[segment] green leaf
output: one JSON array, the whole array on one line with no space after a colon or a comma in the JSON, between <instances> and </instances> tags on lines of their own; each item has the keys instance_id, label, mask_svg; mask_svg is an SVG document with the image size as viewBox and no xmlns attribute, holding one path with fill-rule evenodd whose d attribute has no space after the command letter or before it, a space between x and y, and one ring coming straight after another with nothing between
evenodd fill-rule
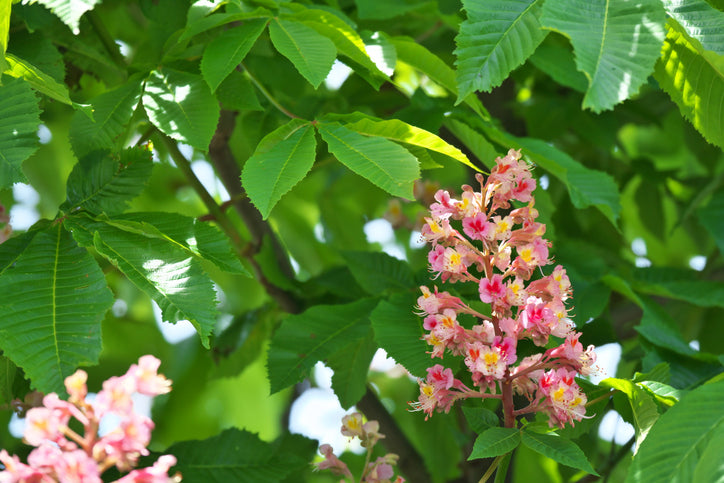
<instances>
[{"instance_id":1,"label":"green leaf","mask_svg":"<svg viewBox=\"0 0 724 483\"><path fill-rule=\"evenodd\" d=\"M102 94L92 99L91 103L93 110L93 121L86 115L75 111L70 128L70 141L76 156L80 158L95 150L118 148L126 141L123 136L141 97L142 84L140 80L131 80L117 88Z\"/></svg>"},{"instance_id":2,"label":"green leaf","mask_svg":"<svg viewBox=\"0 0 724 483\"><path fill-rule=\"evenodd\" d=\"M596 112L608 109L634 95L647 80L659 55L664 34L665 12L660 0L643 0L639 2L612 2L605 0L549 0L544 3L542 16L540 20L544 27L557 31L570 38L576 57L576 66L588 77L589 85L583 101L583 108L589 108Z\"/></svg>"},{"instance_id":3,"label":"green leaf","mask_svg":"<svg viewBox=\"0 0 724 483\"><path fill-rule=\"evenodd\" d=\"M287 452L284 445L275 445L262 441L257 435L231 427L220 434L202 441L185 441L172 445L163 453L175 455L178 462L168 474L180 471L186 481L193 481L255 483L275 483L283 481L288 474L300 470L308 463L314 443L306 439L302 447L298 446ZM302 438L295 434L293 438Z\"/></svg>"},{"instance_id":4,"label":"green leaf","mask_svg":"<svg viewBox=\"0 0 724 483\"><path fill-rule=\"evenodd\" d=\"M588 80L584 74L577 70L573 55L570 48L559 43L550 41L551 37L548 37L547 40L541 43L529 60L534 66L545 73L558 83L571 88L581 93L585 93L588 87Z\"/></svg>"},{"instance_id":5,"label":"green leaf","mask_svg":"<svg viewBox=\"0 0 724 483\"><path fill-rule=\"evenodd\" d=\"M355 279L364 290L373 295L378 295L387 290L407 290L415 286L414 276L407 263L382 252L358 252L348 251L341 254Z\"/></svg>"},{"instance_id":6,"label":"green leaf","mask_svg":"<svg viewBox=\"0 0 724 483\"><path fill-rule=\"evenodd\" d=\"M494 141L503 146L522 149L522 154L560 180L566 185L572 202L575 207L581 209L594 205L602 213L616 226L621 211L620 196L616 182L612 176L606 173L587 168L564 152L539 139L527 138L517 138L489 126L484 126L485 134Z\"/></svg>"},{"instance_id":7,"label":"green leaf","mask_svg":"<svg viewBox=\"0 0 724 483\"><path fill-rule=\"evenodd\" d=\"M267 19L271 16L271 12L263 7L259 7L252 11L236 13L216 13L196 19L190 20L177 40L177 44L185 44L188 40L194 36L212 29L234 22L240 22L257 19Z\"/></svg>"},{"instance_id":8,"label":"green leaf","mask_svg":"<svg viewBox=\"0 0 724 483\"><path fill-rule=\"evenodd\" d=\"M216 300L212 282L202 270L198 260L173 242L157 237L155 233L143 234L140 229L133 230L117 223L94 220L85 216L74 216L66 218L66 223L72 228L74 237L81 245L91 246L127 276L130 281L154 300L161 308L164 321L173 322L188 320L196 329L205 348L209 347L209 336L216 324Z\"/></svg>"},{"instance_id":9,"label":"green leaf","mask_svg":"<svg viewBox=\"0 0 724 483\"><path fill-rule=\"evenodd\" d=\"M707 469L713 464L721 463L721 442L724 431L724 381L706 384L690 392L675 405L660 417L635 455L626 482L636 483L666 481L671 482L684 482L699 481L693 477L697 472L708 473ZM709 449L712 444L720 444Z\"/></svg>"},{"instance_id":10,"label":"green leaf","mask_svg":"<svg viewBox=\"0 0 724 483\"><path fill-rule=\"evenodd\" d=\"M712 196L707 205L699 208L697 212L697 217L699 221L708 231L714 240L720 252L724 253L724 225L720 222L724 217L724 189L718 189Z\"/></svg>"},{"instance_id":11,"label":"green leaf","mask_svg":"<svg viewBox=\"0 0 724 483\"><path fill-rule=\"evenodd\" d=\"M660 60L656 65L654 76L660 86L678 106L680 111L704 137L707 141L720 147L724 147L724 135L720 127L724 121L724 106L719 102L724 94L724 58L716 53L703 49L700 43L691 39L676 22L671 21L667 22L667 33Z\"/></svg>"},{"instance_id":12,"label":"green leaf","mask_svg":"<svg viewBox=\"0 0 724 483\"><path fill-rule=\"evenodd\" d=\"M75 35L79 35L79 23L80 19L84 13L93 9L102 0L34 0L47 8L61 20L65 24L70 28Z\"/></svg>"},{"instance_id":13,"label":"green leaf","mask_svg":"<svg viewBox=\"0 0 724 483\"><path fill-rule=\"evenodd\" d=\"M193 218L174 213L146 212L138 212L136 213L129 213L107 220L108 223L115 224L122 229L131 231L135 228L139 234L146 236L154 236L172 242L193 255L201 259L210 261L220 269L230 273L241 274L251 277L250 273L246 270L233 250L229 240L217 227ZM134 223L141 226L134 227ZM122 223L127 221L132 223Z\"/></svg>"},{"instance_id":14,"label":"green leaf","mask_svg":"<svg viewBox=\"0 0 724 483\"><path fill-rule=\"evenodd\" d=\"M396 17L417 9L424 5L424 0L399 0L395 2L390 2L386 0L355 0L358 10L358 14L361 19L388 19Z\"/></svg>"},{"instance_id":15,"label":"green leaf","mask_svg":"<svg viewBox=\"0 0 724 483\"><path fill-rule=\"evenodd\" d=\"M268 368L272 394L302 380L317 362L326 358L343 346L363 338L368 334L370 313L376 304L375 299L362 299L353 303L342 305L316 305L297 315L291 315L284 320L272 339L268 357Z\"/></svg>"},{"instance_id":16,"label":"green leaf","mask_svg":"<svg viewBox=\"0 0 724 483\"><path fill-rule=\"evenodd\" d=\"M204 52L201 62L201 72L212 92L216 90L223 80L241 63L268 23L268 19L251 19L240 25L225 31L218 37L209 43Z\"/></svg>"},{"instance_id":17,"label":"green leaf","mask_svg":"<svg viewBox=\"0 0 724 483\"><path fill-rule=\"evenodd\" d=\"M139 194L144 188L153 166L150 152L144 148L129 148L115 156L103 151L95 151L85 156L75 165L68 178L67 185L67 201L61 209L68 211L73 208L82 208L96 214L101 213L113 214L123 212L126 208L127 202Z\"/></svg>"},{"instance_id":18,"label":"green leaf","mask_svg":"<svg viewBox=\"0 0 724 483\"><path fill-rule=\"evenodd\" d=\"M32 155L38 147L38 140L37 133L40 122L39 115L38 100L28 84L18 79L13 79L5 77L0 88L0 132L0 189L6 188L17 182L26 182L27 179L21 168L23 161Z\"/></svg>"},{"instance_id":19,"label":"green leaf","mask_svg":"<svg viewBox=\"0 0 724 483\"><path fill-rule=\"evenodd\" d=\"M355 405L365 393L367 385L367 376L372 359L377 349L371 327L366 338L357 340L346 345L330 356L326 363L334 372L332 379L332 388L342 407L348 409Z\"/></svg>"},{"instance_id":20,"label":"green leaf","mask_svg":"<svg viewBox=\"0 0 724 483\"><path fill-rule=\"evenodd\" d=\"M15 395L13 390L13 386L17 373L17 366L8 358L4 356L0 356L0 407L9 404L14 399Z\"/></svg>"},{"instance_id":21,"label":"green leaf","mask_svg":"<svg viewBox=\"0 0 724 483\"><path fill-rule=\"evenodd\" d=\"M393 141L434 151L449 157L474 169L480 171L467 157L462 151L448 143L438 136L430 132L397 119L383 120L359 113L345 115L327 116L330 120L347 121L345 127L363 135L383 137Z\"/></svg>"},{"instance_id":22,"label":"green leaf","mask_svg":"<svg viewBox=\"0 0 724 483\"><path fill-rule=\"evenodd\" d=\"M302 23L290 20L276 18L270 23L269 32L273 45L279 52L290 60L301 75L307 79L316 89L328 75L337 54L337 50L333 42L310 27Z\"/></svg>"},{"instance_id":23,"label":"green leaf","mask_svg":"<svg viewBox=\"0 0 724 483\"><path fill-rule=\"evenodd\" d=\"M216 129L220 113L218 103L201 76L165 68L161 70L151 71L147 80L143 98L144 107L149 118L156 127L171 138L187 143L202 151L207 151L212 137Z\"/></svg>"},{"instance_id":24,"label":"green leaf","mask_svg":"<svg viewBox=\"0 0 724 483\"><path fill-rule=\"evenodd\" d=\"M242 174L242 183L249 197L265 219L267 218L278 201L300 181L304 178L313 166L316 154L316 144L315 133L311 123L301 123L297 120L293 120L269 135L260 143L261 153L258 148L254 155L246 161ZM281 131L286 134L271 146L272 139L276 140Z\"/></svg>"},{"instance_id":25,"label":"green leaf","mask_svg":"<svg viewBox=\"0 0 724 483\"><path fill-rule=\"evenodd\" d=\"M656 381L643 381L638 384L657 399L657 401L668 406L672 406L678 402L685 393L685 392L663 383Z\"/></svg>"},{"instance_id":26,"label":"green leaf","mask_svg":"<svg viewBox=\"0 0 724 483\"><path fill-rule=\"evenodd\" d=\"M70 99L68 90L66 86L59 83L36 67L24 60L7 52L5 59L10 67L3 73L16 78L23 79L30 84L33 89L51 98L72 106L82 111L88 116L92 118L92 111L89 105L82 105L74 102Z\"/></svg>"},{"instance_id":27,"label":"green leaf","mask_svg":"<svg viewBox=\"0 0 724 483\"><path fill-rule=\"evenodd\" d=\"M724 56L724 13L716 9L704 0L663 0L663 4L666 11L686 32L689 37L698 41L704 49Z\"/></svg>"},{"instance_id":28,"label":"green leaf","mask_svg":"<svg viewBox=\"0 0 724 483\"><path fill-rule=\"evenodd\" d=\"M635 279L634 287L637 291L684 301L703 307L724 307L724 284L715 281L697 280L694 276L693 271L680 272L675 270L659 270L655 268L642 268L634 272ZM685 279L681 275L692 275Z\"/></svg>"},{"instance_id":29,"label":"green leaf","mask_svg":"<svg viewBox=\"0 0 724 483\"><path fill-rule=\"evenodd\" d=\"M5 54L7 50L8 42L8 35L9 31L12 0L0 0L0 75L4 72L7 67L7 63L5 59Z\"/></svg>"},{"instance_id":30,"label":"green leaf","mask_svg":"<svg viewBox=\"0 0 724 483\"><path fill-rule=\"evenodd\" d=\"M497 427L500 425L500 421L497 415L491 410L481 407L471 407L463 406L462 410L469 425L474 432L479 434L482 433L488 429L493 427Z\"/></svg>"},{"instance_id":31,"label":"green leaf","mask_svg":"<svg viewBox=\"0 0 724 483\"><path fill-rule=\"evenodd\" d=\"M317 127L332 154L343 164L359 175L367 179L390 194L408 199L414 199L412 191L414 181L420 176L418 161L403 148L389 140L377 137L367 137L353 131L338 123L319 123Z\"/></svg>"},{"instance_id":32,"label":"green leaf","mask_svg":"<svg viewBox=\"0 0 724 483\"><path fill-rule=\"evenodd\" d=\"M480 434L476 439L471 453L467 460L493 457L505 454L514 450L521 443L521 431L516 428L491 427Z\"/></svg>"},{"instance_id":33,"label":"green leaf","mask_svg":"<svg viewBox=\"0 0 724 483\"><path fill-rule=\"evenodd\" d=\"M375 339L380 347L384 349L396 361L407 369L414 377L424 378L427 374L426 370L434 364L428 353L428 344L421 338L424 334L419 316L414 314L415 297L410 294L396 294L388 301L382 300L372 312L370 318L375 334Z\"/></svg>"},{"instance_id":34,"label":"green leaf","mask_svg":"<svg viewBox=\"0 0 724 483\"><path fill-rule=\"evenodd\" d=\"M580 447L571 441L555 435L547 434L540 434L523 430L521 433L521 439L524 445L533 450L561 464L574 468L579 469L591 474L599 476L591 465Z\"/></svg>"},{"instance_id":35,"label":"green leaf","mask_svg":"<svg viewBox=\"0 0 724 483\"><path fill-rule=\"evenodd\" d=\"M312 28L322 35L330 39L334 44L338 53L347 57L371 75L364 77L373 85L377 90L383 81L390 78L380 70L370 57L366 49L364 41L357 32L338 16L326 11L314 8L306 8L294 14L294 19Z\"/></svg>"},{"instance_id":36,"label":"green leaf","mask_svg":"<svg viewBox=\"0 0 724 483\"><path fill-rule=\"evenodd\" d=\"M651 428L660 416L655 402L649 393L631 381L623 379L607 378L600 382L600 386L617 389L626 395L631 405L635 424L634 425L636 433L636 451L640 448L641 443L645 440Z\"/></svg>"},{"instance_id":37,"label":"green leaf","mask_svg":"<svg viewBox=\"0 0 724 483\"><path fill-rule=\"evenodd\" d=\"M0 278L0 293L13 295L1 298L0 306L3 316L0 320L0 346L6 356L23 369L35 388L43 392L65 393L63 381L81 365L96 364L101 350L100 322L113 302L113 295L107 287L104 275L91 255L84 249L79 247L61 223L56 223L26 238L27 245L13 255L14 263L5 267ZM8 244L2 244L0 248L1 253ZM10 244L7 249L19 248Z\"/></svg>"},{"instance_id":38,"label":"green leaf","mask_svg":"<svg viewBox=\"0 0 724 483\"><path fill-rule=\"evenodd\" d=\"M544 38L547 32L542 31L539 20L541 0L508 0L504 2L497 0L464 0L463 5L467 13L467 18L460 26L459 32L455 40L458 47L455 51L457 68L458 103L475 91L489 91L501 84L515 68L524 63Z\"/></svg>"},{"instance_id":39,"label":"green leaf","mask_svg":"<svg viewBox=\"0 0 724 483\"><path fill-rule=\"evenodd\" d=\"M458 97L458 91L455 71L441 59L413 39L405 37L394 37L391 41L397 53L398 60L403 62L419 70L431 79L446 89L454 95ZM490 116L481 103L477 96L471 93L463 100L471 109L484 119L489 119Z\"/></svg>"}]
</instances>

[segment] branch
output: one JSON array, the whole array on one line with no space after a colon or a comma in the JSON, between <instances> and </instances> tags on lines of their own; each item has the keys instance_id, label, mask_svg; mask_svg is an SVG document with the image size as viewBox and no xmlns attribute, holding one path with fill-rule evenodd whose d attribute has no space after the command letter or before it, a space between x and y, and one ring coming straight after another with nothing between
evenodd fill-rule
<instances>
[{"instance_id":1,"label":"branch","mask_svg":"<svg viewBox=\"0 0 724 483\"><path fill-rule=\"evenodd\" d=\"M375 393L368 387L364 395L357 405L369 420L375 419L379 422L381 430L386 436L383 443L388 450L399 456L398 466L408 481L418 483L431 483L431 478L426 469L424 461L384 406L382 404Z\"/></svg>"},{"instance_id":2,"label":"branch","mask_svg":"<svg viewBox=\"0 0 724 483\"><path fill-rule=\"evenodd\" d=\"M228 110L222 110L217 128L209 146L209 158L233 202L233 206L249 231L251 237L252 253L248 253L248 259L252 264L256 277L262 284L269 295L274 298L283 310L290 313L300 313L300 306L291 293L285 291L269 282L252 256L260 250L263 239L267 237L271 242L277 263L282 273L290 279L294 279L294 273L285 250L269 225L249 200L241 184L241 171L229 147L228 141L234 129L236 113Z\"/></svg>"}]
</instances>

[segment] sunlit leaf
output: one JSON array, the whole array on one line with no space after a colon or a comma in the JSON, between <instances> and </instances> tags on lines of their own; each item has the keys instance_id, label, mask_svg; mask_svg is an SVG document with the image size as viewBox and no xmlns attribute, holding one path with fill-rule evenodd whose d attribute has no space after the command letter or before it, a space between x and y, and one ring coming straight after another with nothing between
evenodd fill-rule
<instances>
[{"instance_id":1,"label":"sunlit leaf","mask_svg":"<svg viewBox=\"0 0 724 483\"><path fill-rule=\"evenodd\" d=\"M33 0L29 3L37 2L50 10L77 35L79 32L79 23L80 19L84 13L93 9L102 0Z\"/></svg>"},{"instance_id":2,"label":"sunlit leaf","mask_svg":"<svg viewBox=\"0 0 724 483\"><path fill-rule=\"evenodd\" d=\"M0 88L0 110L3 114L0 118L0 189L10 187L13 183L28 181L22 170L22 163L35 152L38 146L37 130L40 123L39 115L38 100L28 84L22 80L5 77Z\"/></svg>"},{"instance_id":3,"label":"sunlit leaf","mask_svg":"<svg viewBox=\"0 0 724 483\"><path fill-rule=\"evenodd\" d=\"M201 76L166 68L150 72L143 95L143 105L152 123L165 134L174 139L185 142L202 151L207 151L212 137L216 129L220 112L218 103Z\"/></svg>"},{"instance_id":4,"label":"sunlit leaf","mask_svg":"<svg viewBox=\"0 0 724 483\"><path fill-rule=\"evenodd\" d=\"M288 316L273 336L268 358L268 367L272 394L302 380L316 363L327 358L342 346L366 337L370 326L369 319L371 311L377 303L375 299L363 299L344 305L315 305L301 314Z\"/></svg>"},{"instance_id":5,"label":"sunlit leaf","mask_svg":"<svg viewBox=\"0 0 724 483\"><path fill-rule=\"evenodd\" d=\"M89 365L97 363L101 348L100 322L113 302L113 296L106 284L104 275L91 255L83 248L79 247L61 223L56 223L25 238L26 245L5 265L0 267L0 293L13 295L0 298L0 306L3 316L0 320L0 346L7 357L23 369L35 388L41 391L65 394L63 381L81 365ZM7 243L0 245L0 250L20 248Z\"/></svg>"},{"instance_id":6,"label":"sunlit leaf","mask_svg":"<svg viewBox=\"0 0 724 483\"><path fill-rule=\"evenodd\" d=\"M457 67L458 103L475 91L488 91L500 85L508 76L512 70L520 65L529 57L544 38L547 32L543 31L538 20L542 0L507 0L503 2L496 0L466 0L462 2L468 18L463 21L456 39L457 49L455 50Z\"/></svg>"},{"instance_id":7,"label":"sunlit leaf","mask_svg":"<svg viewBox=\"0 0 724 483\"><path fill-rule=\"evenodd\" d=\"M317 89L329 73L337 54L337 50L333 42L310 27L300 22L276 18L269 24L269 31L272 42L277 50L291 61L302 76L306 79Z\"/></svg>"},{"instance_id":8,"label":"sunlit leaf","mask_svg":"<svg viewBox=\"0 0 724 483\"><path fill-rule=\"evenodd\" d=\"M659 418L635 455L626 482L657 482L661 481L682 482L699 481L694 479L695 474L711 475L711 464L716 461L719 463L719 479L721 475L720 446L724 432L724 381L706 384L690 392Z\"/></svg>"},{"instance_id":9,"label":"sunlit leaf","mask_svg":"<svg viewBox=\"0 0 724 483\"><path fill-rule=\"evenodd\" d=\"M724 12L716 9L704 0L663 0L663 4L666 11L686 32L689 37L698 41L705 50L709 50L720 55L724 55Z\"/></svg>"},{"instance_id":10,"label":"sunlit leaf","mask_svg":"<svg viewBox=\"0 0 724 483\"><path fill-rule=\"evenodd\" d=\"M65 220L73 231L73 235L81 245L92 247L127 276L130 281L154 300L161 307L163 320L169 322L188 320L195 327L204 346L209 348L209 337L216 323L216 301L215 292L211 281L201 268L199 261L170 241L153 236L147 236L135 230L121 229L120 225L94 220L84 216L74 216Z\"/></svg>"},{"instance_id":11,"label":"sunlit leaf","mask_svg":"<svg viewBox=\"0 0 724 483\"><path fill-rule=\"evenodd\" d=\"M724 94L724 57L710 51L703 50L700 43L692 40L677 23L670 20L667 24L667 33L660 61L656 65L654 75L661 87L677 105L680 111L708 141L720 147L724 147L724 138L721 127L724 122L724 107L720 101Z\"/></svg>"},{"instance_id":12,"label":"sunlit leaf","mask_svg":"<svg viewBox=\"0 0 724 483\"><path fill-rule=\"evenodd\" d=\"M317 127L332 154L343 164L356 173L393 195L409 199L413 199L412 189L414 180L419 177L419 166L417 160L402 147L386 139L375 137L367 137L353 131L338 123L320 123Z\"/></svg>"},{"instance_id":13,"label":"sunlit leaf","mask_svg":"<svg viewBox=\"0 0 724 483\"><path fill-rule=\"evenodd\" d=\"M574 48L576 64L588 79L589 85L583 101L583 108L589 108L596 112L606 110L636 94L652 72L654 64L659 56L664 35L665 12L660 0L644 0L636 3L628 2L610 2L606 0L549 0L544 3L540 21L543 26L559 32L569 37Z\"/></svg>"},{"instance_id":14,"label":"sunlit leaf","mask_svg":"<svg viewBox=\"0 0 724 483\"><path fill-rule=\"evenodd\" d=\"M649 393L631 381L623 379L608 378L601 381L600 385L619 390L627 396L632 410L635 424L634 425L636 433L636 449L640 448L641 443L645 440L651 428L659 417L659 415L656 404Z\"/></svg>"},{"instance_id":15,"label":"sunlit leaf","mask_svg":"<svg viewBox=\"0 0 724 483\"><path fill-rule=\"evenodd\" d=\"M270 145L271 141L263 142L252 157L247 160L242 173L242 183L250 199L261 213L263 218L267 218L278 201L291 189L306 176L314 163L316 152L316 142L314 129L310 123L302 123L295 120L290 122L296 129L279 128L286 132L291 131L274 144ZM269 134L276 136L279 130Z\"/></svg>"},{"instance_id":16,"label":"sunlit leaf","mask_svg":"<svg viewBox=\"0 0 724 483\"><path fill-rule=\"evenodd\" d=\"M117 88L102 94L92 100L93 120L81 112L74 113L69 134L70 140L77 157L81 158L92 151L102 149L112 149L125 141L121 135L125 132L135 109L141 98L142 83L137 78Z\"/></svg>"}]
</instances>

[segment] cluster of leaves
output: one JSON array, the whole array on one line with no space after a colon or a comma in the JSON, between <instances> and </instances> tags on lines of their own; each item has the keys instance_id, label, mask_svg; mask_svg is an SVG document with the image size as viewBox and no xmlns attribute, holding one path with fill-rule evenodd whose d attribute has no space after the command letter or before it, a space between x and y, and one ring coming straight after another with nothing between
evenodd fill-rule
<instances>
[{"instance_id":1,"label":"cluster of leaves","mask_svg":"<svg viewBox=\"0 0 724 483\"><path fill-rule=\"evenodd\" d=\"M144 353L153 352L167 364L176 388L157 415L156 444L176 456L185 478L248 481L298 481L317 444L282 429L293 385L305 379L319 360L336 370L331 385L344 408L356 404L387 433L411 441L410 451L386 448L401 455L400 468L412 482L480 478L479 458L500 458L515 480L575 478L578 470L633 481L656 481L662 475L706 481L719 478L724 350L722 268L724 201L721 122L724 93L724 11L717 1L644 0L636 3L574 0L448 0L288 2L270 0L87 2L56 0L16 3L0 2L0 203L13 210L13 183L30 183L40 194L41 221L0 245L0 405L19 401L32 389L63 392L62 380L82 365L99 382ZM535 203L573 283L576 319L584 345L620 342L624 354L616 375L595 386L581 381L596 416L554 436L533 420L522 429L500 429L495 405L461 408L463 418L437 416L427 423L404 410L417 385L367 372L375 350L382 347L416 377L430 364L420 320L412 313L418 287L428 281L424 251L408 243L435 186L457 187L510 148L520 149L545 187ZM612 407L636 427L636 438L619 450L597 436L601 419ZM170 345L157 331L147 300L156 301L166 321L190 320L201 339ZM365 237L365 222L385 216L394 223L396 248L407 262L385 255ZM195 176L190 160L207 159L232 198L226 204L212 197ZM367 384L373 379L401 430L387 428ZM346 66L351 73L339 88L329 81ZM42 124L53 137L41 146L36 133ZM695 255L707 261L700 273L688 266ZM2 447L19 445L2 429ZM223 429L232 425L258 431L262 439L245 431ZM147 141L152 141L160 160L153 163ZM109 310L116 299L125 310Z\"/></svg>"}]
</instances>

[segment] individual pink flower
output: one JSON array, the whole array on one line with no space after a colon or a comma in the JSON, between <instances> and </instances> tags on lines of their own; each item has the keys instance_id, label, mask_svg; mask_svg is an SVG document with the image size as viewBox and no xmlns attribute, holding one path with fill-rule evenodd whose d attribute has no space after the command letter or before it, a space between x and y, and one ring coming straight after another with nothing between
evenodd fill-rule
<instances>
[{"instance_id":1,"label":"individual pink flower","mask_svg":"<svg viewBox=\"0 0 724 483\"><path fill-rule=\"evenodd\" d=\"M139 360L138 365L135 364L130 367L127 373L129 376L135 379L137 393L138 392L145 395L154 396L168 393L171 389L171 382L162 375L157 374L161 361L151 355L144 355Z\"/></svg>"},{"instance_id":2,"label":"individual pink flower","mask_svg":"<svg viewBox=\"0 0 724 483\"><path fill-rule=\"evenodd\" d=\"M87 394L87 373L84 371L79 369L73 374L65 378L65 387L69 394L69 401L73 403L79 402L84 400Z\"/></svg>"},{"instance_id":3,"label":"individual pink flower","mask_svg":"<svg viewBox=\"0 0 724 483\"><path fill-rule=\"evenodd\" d=\"M54 480L39 470L22 463L17 456L10 456L5 449L0 450L0 462L4 466L4 470L0 472L0 483L50 483Z\"/></svg>"},{"instance_id":4,"label":"individual pink flower","mask_svg":"<svg viewBox=\"0 0 724 483\"><path fill-rule=\"evenodd\" d=\"M139 456L149 454L146 447L150 441L152 430L154 426L153 421L146 417L135 413L125 414L118 427L103 436L95 445L93 449L94 456L103 455L113 460L120 471L127 471L135 465Z\"/></svg>"},{"instance_id":5,"label":"individual pink flower","mask_svg":"<svg viewBox=\"0 0 724 483\"><path fill-rule=\"evenodd\" d=\"M447 368L439 364L437 364L427 369L428 377L427 375L427 382L433 385L436 389L450 389L454 383L454 378L452 370L453 369Z\"/></svg>"},{"instance_id":6,"label":"individual pink flower","mask_svg":"<svg viewBox=\"0 0 724 483\"><path fill-rule=\"evenodd\" d=\"M99 409L99 415L102 415L109 411L124 414L129 413L133 411L133 402L131 396L136 390L136 379L127 375L117 377L111 377L103 383L103 388L97 395L94 406Z\"/></svg>"},{"instance_id":7,"label":"individual pink flower","mask_svg":"<svg viewBox=\"0 0 724 483\"><path fill-rule=\"evenodd\" d=\"M574 421L581 421L585 415L585 405L587 401L586 395L581 391L579 386L575 382L574 378L576 373L560 367L559 369L547 371L539 380L540 391L546 396L544 409L549 415L549 424L551 427L556 426L562 428L568 423L574 426Z\"/></svg>"},{"instance_id":8,"label":"individual pink flower","mask_svg":"<svg viewBox=\"0 0 724 483\"><path fill-rule=\"evenodd\" d=\"M101 483L100 472L97 462L84 451L80 449L72 451L64 452L58 463L54 468L59 483Z\"/></svg>"},{"instance_id":9,"label":"individual pink flower","mask_svg":"<svg viewBox=\"0 0 724 483\"><path fill-rule=\"evenodd\" d=\"M496 225L493 223L488 221L486 215L481 212L472 217L464 218L463 221L463 231L470 239L477 240L491 240L496 230Z\"/></svg>"},{"instance_id":10,"label":"individual pink flower","mask_svg":"<svg viewBox=\"0 0 724 483\"><path fill-rule=\"evenodd\" d=\"M49 409L45 407L39 407L28 410L26 416L26 425L24 433L24 439L26 443L35 446L40 445L47 441L58 443L64 436L62 431L67 425L70 418L69 414L64 414L58 410Z\"/></svg>"},{"instance_id":11,"label":"individual pink flower","mask_svg":"<svg viewBox=\"0 0 724 483\"><path fill-rule=\"evenodd\" d=\"M322 461L315 464L315 470L331 470L333 473L346 476L353 479L353 476L345 463L340 460L334 455L332 447L328 444L322 444L319 448L320 453L326 458Z\"/></svg>"},{"instance_id":12,"label":"individual pink flower","mask_svg":"<svg viewBox=\"0 0 724 483\"><path fill-rule=\"evenodd\" d=\"M485 303L496 305L503 301L507 294L507 287L503 282L503 277L499 274L494 274L490 279L486 278L481 278L479 285L480 300Z\"/></svg>"},{"instance_id":13,"label":"individual pink flower","mask_svg":"<svg viewBox=\"0 0 724 483\"><path fill-rule=\"evenodd\" d=\"M362 414L358 412L354 412L354 413L347 415L342 418L342 426L341 433L346 436L351 437L361 437L363 433L363 418Z\"/></svg>"}]
</instances>

